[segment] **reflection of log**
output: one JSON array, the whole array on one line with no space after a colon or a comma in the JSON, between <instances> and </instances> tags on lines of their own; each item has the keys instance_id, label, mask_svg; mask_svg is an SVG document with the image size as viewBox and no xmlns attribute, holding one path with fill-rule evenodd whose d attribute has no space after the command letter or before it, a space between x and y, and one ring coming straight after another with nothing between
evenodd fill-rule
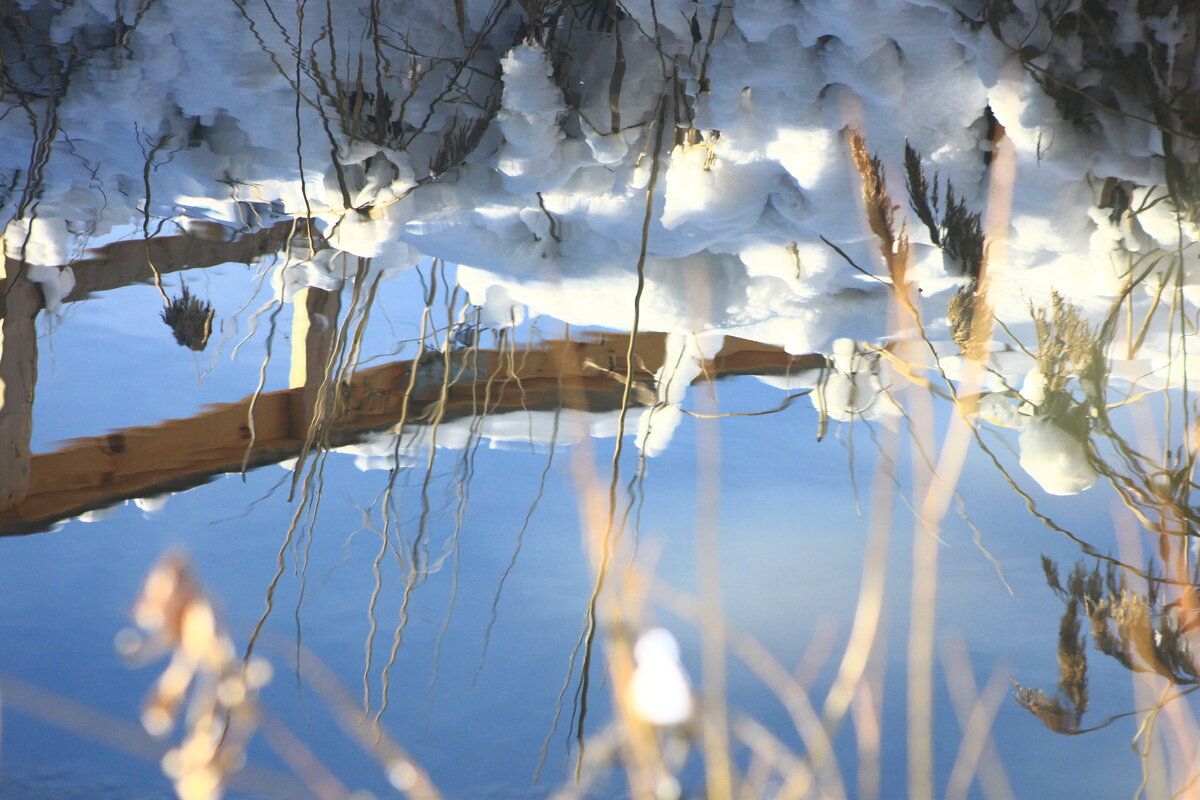
<instances>
[{"instance_id":1,"label":"reflection of log","mask_svg":"<svg viewBox=\"0 0 1200 800\"><path fill-rule=\"evenodd\" d=\"M197 224L184 235L112 243L97 250L94 256L74 262L71 266L75 274L76 286L66 301L82 300L91 293L154 280L151 263L160 275L183 270L208 267L224 263L250 263L266 254L276 252L284 247L292 233L303 229L303 223L284 221L269 228L231 240L226 240L229 230L217 224Z\"/></svg>"},{"instance_id":2,"label":"reflection of log","mask_svg":"<svg viewBox=\"0 0 1200 800\"><path fill-rule=\"evenodd\" d=\"M35 318L41 304L41 296L36 286L18 273L10 273L0 278L0 508L15 504L24 497L29 487L31 464L32 407L36 382L37 358ZM16 262L8 262L5 267L10 267Z\"/></svg>"},{"instance_id":3,"label":"reflection of log","mask_svg":"<svg viewBox=\"0 0 1200 800\"><path fill-rule=\"evenodd\" d=\"M97 249L92 256L72 262L76 285L65 301L83 300L90 293L153 280L155 269L160 274L233 262L249 263L263 255L281 249L291 237L307 232L307 222L285 221L268 228L227 242L227 228L211 223L194 223L185 235L116 242ZM25 495L30 481L30 443L37 364L35 318L43 303L42 293L27 279L22 262L6 257L0 263L0 509L13 505Z\"/></svg>"},{"instance_id":4,"label":"reflection of log","mask_svg":"<svg viewBox=\"0 0 1200 800\"><path fill-rule=\"evenodd\" d=\"M64 300L70 302L84 299L91 293L152 281L155 276L150 264L162 275L183 270L208 267L224 263L249 263L266 254L276 252L283 248L293 234L304 235L305 222L284 221L266 229L231 240L226 240L229 230L221 225L201 223L193 225L186 234L137 240L115 242L97 249L91 256L70 263L75 276L75 288ZM20 268L20 262L6 258L6 267L13 275Z\"/></svg>"},{"instance_id":5,"label":"reflection of log","mask_svg":"<svg viewBox=\"0 0 1200 800\"><path fill-rule=\"evenodd\" d=\"M44 529L57 521L122 500L197 486L217 474L239 471L243 462L254 468L299 455L309 426L297 399L304 387L262 394L255 403L253 442L248 424L249 399L209 410L192 417L76 441L59 451L33 456L30 490L24 500L0 512L0 534L28 533ZM505 353L464 350L446 354L428 353L417 366L407 417L409 424L426 424L438 415L443 423L475 414L565 407L595 411L619 408L623 385L606 371L624 374L628 335L612 334L581 342L552 341L534 349ZM325 420L326 444L337 447L357 440L363 433L393 427L399 419L414 366L410 360L359 371L350 385L342 388L337 419ZM779 349L728 338L725 348L708 364L707 375L713 378L747 373L772 374L818 367L824 363L822 356L790 356ZM664 359L664 335L643 333L636 344L634 377L638 381L651 382ZM436 412L444 390L446 400L440 416Z\"/></svg>"},{"instance_id":6,"label":"reflection of log","mask_svg":"<svg viewBox=\"0 0 1200 800\"><path fill-rule=\"evenodd\" d=\"M232 240L225 240L229 230L217 224L193 224L186 234L142 240L116 242L97 249L92 256L71 263L76 285L65 301L83 300L90 293L153 280L155 271L160 275L182 270L208 267L223 263L250 263L264 254L280 250L294 236L308 234L306 221L283 221L270 228ZM35 318L44 301L37 285L28 280L21 262L7 257L0 261L0 439L0 509L20 502L30 487L31 470L32 405L36 382L37 363Z\"/></svg>"},{"instance_id":7,"label":"reflection of log","mask_svg":"<svg viewBox=\"0 0 1200 800\"><path fill-rule=\"evenodd\" d=\"M293 413L311 421L318 394L328 373L331 356L336 339L341 301L340 292L309 287L297 291L293 298L292 351L289 378L289 388L303 390L294 394L294 401L299 401Z\"/></svg>"}]
</instances>

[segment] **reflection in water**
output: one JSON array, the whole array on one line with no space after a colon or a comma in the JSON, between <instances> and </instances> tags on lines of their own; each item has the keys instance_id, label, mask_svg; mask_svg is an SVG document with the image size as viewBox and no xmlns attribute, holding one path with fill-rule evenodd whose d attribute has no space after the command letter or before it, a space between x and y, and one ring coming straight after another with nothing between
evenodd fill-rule
<instances>
[{"instance_id":1,"label":"reflection in water","mask_svg":"<svg viewBox=\"0 0 1200 800\"><path fill-rule=\"evenodd\" d=\"M142 497L201 484L215 474L288 461L293 473L290 490L304 511L315 498L305 487L319 480L319 466L332 448L355 454L362 466L382 466L394 477L424 452L427 477L440 445L473 452L484 439L554 444L573 426L561 424L561 409L582 410L594 435L610 435L613 415L621 410L623 380L630 336L600 333L579 340L551 340L521 350L511 339L501 338L501 349L435 349L419 338L417 358L354 371L331 360L330 375L322 370L294 389L265 392L192 417L80 440L61 450L32 457L34 479L27 497L0 513L4 533L25 533L126 498ZM694 361L695 373L690 380L678 379L672 366L669 379L684 388L693 381L749 374L789 381L789 375L819 374L823 356L796 356L751 341L727 339L710 360ZM647 386L656 386L655 374L665 369L668 339L659 333L638 336L633 374ZM644 439L669 441L668 402L658 403L654 388L630 394L629 404L646 404L651 412ZM352 297L353 324L344 321L330 342L330 358L345 358L354 348L345 335L364 325L371 307ZM390 491L381 498L381 508L389 508ZM304 351L300 355L309 359L311 336ZM462 467L469 474L469 458ZM293 359L293 381L298 371Z\"/></svg>"},{"instance_id":2,"label":"reflection in water","mask_svg":"<svg viewBox=\"0 0 1200 800\"><path fill-rule=\"evenodd\" d=\"M991 525L975 527L970 502L1003 503L959 476L981 474L1085 554L1064 582L1048 555L1044 575L1062 603L1057 693L1019 687L1016 700L1061 734L1093 732L1086 641L1139 678L1125 714L1137 716L1143 787L1170 797L1195 781L1195 721L1186 698L1195 681L1195 406L1190 396L1198 234L1196 12L1179 4L1120 6L861 0L855 3L595 2L454 3L417 8L344 0L324 6L234 0L225 17L173 0L127 8L1 0L0 212L5 250L0 367L0 535L41 532L74 518L280 463L291 470L267 493L287 506L286 526L254 534L275 552L240 666L180 561L157 568L141 604L176 657L153 693L151 730L170 718L201 665L215 685L194 716L199 770L182 754L168 765L181 796L215 796L250 732L236 718L253 704L251 672L287 602L296 628L288 642L297 678L329 687L361 674L361 699L333 704L375 753L412 698L404 692L414 656L427 660L426 717L432 717L441 673L470 660L473 686L491 658L514 663L500 613L540 510L566 502L553 484L556 463L570 462L589 583L569 595L578 637L552 673L557 699L541 761L562 727L570 739L564 796L620 793L602 782L615 767L635 798L869 796L892 793L904 759L910 796L967 796L976 778L991 796L1013 795L991 745L991 720L1004 717L997 682L978 690L970 665L987 647L937 663L938 617L951 605L944 562L955 507L1008 588ZM198 352L210 342L220 296L200 298L200 269L231 262L260 264L273 292L259 312L262 361L244 399L183 418L92 436L45 453L32 453L38 315L94 294L152 280L176 342ZM849 637L813 650L807 675L730 620L728 517L719 514L730 468L751 472L760 494L732 501L748 527L772 504L800 508L806 534L833 525L822 461L782 480L744 454L766 449L773 465L788 458L799 398L816 412L810 438L847 444L856 511L860 463L874 469L857 601L842 610ZM363 641L335 680L309 655L326 527L371 537ZM665 572L684 550L695 565L693 592L673 589L647 565L643 518L665 512L690 541L663 554ZM481 590L471 569L480 498L516 532ZM735 695L744 670L769 688L788 720L739 713ZM893 566L892 512L898 498L915 519L911 572ZM415 797L437 792L406 755L383 763L393 787ZM357 481L352 522L333 500L339 456L375 473ZM477 475L502 459L482 446L542 451L487 487ZM1064 497L1116 497L1113 538ZM935 708L943 670L964 732L948 746ZM456 637L480 590L485 596L480 639L468 660ZM674 481L695 469L696 519L681 518ZM905 621L903 660L888 662L887 628ZM660 624L693 622L683 658ZM1165 773L1148 754L1156 737L1167 740ZM415 300L388 293L386 281L401 274ZM698 652L695 699L682 668ZM287 347L287 389L274 375ZM207 639L184 630L202 616ZM900 713L887 703L905 682Z\"/></svg>"},{"instance_id":3,"label":"reflection in water","mask_svg":"<svg viewBox=\"0 0 1200 800\"><path fill-rule=\"evenodd\" d=\"M1093 647L1132 672L1149 673L1165 679L1163 693L1153 712L1157 714L1165 706L1191 692L1176 688L1194 686L1200 679L1190 643L1190 632L1195 626L1195 608L1192 599L1165 601L1163 585L1152 576L1143 592L1132 589L1129 580L1114 566L1086 568L1082 563L1076 565L1063 586L1056 563L1046 559L1044 565L1048 584L1066 605L1059 629L1059 667L1061 675L1056 695L1050 698L1043 691L1020 687L1016 699L1055 732L1075 735L1086 731L1081 725L1089 704L1086 646L1088 637L1081 627L1081 618L1088 620ZM1087 729L1094 730L1129 714L1118 714ZM1195 585L1195 569L1187 578Z\"/></svg>"},{"instance_id":4,"label":"reflection in water","mask_svg":"<svg viewBox=\"0 0 1200 800\"><path fill-rule=\"evenodd\" d=\"M1029 415L1021 433L1022 466L1051 493L1070 494L1088 489L1101 476L1109 482L1130 516L1114 515L1120 537L1120 560L1085 549L1105 563L1078 562L1064 581L1055 562L1043 556L1046 581L1066 606L1059 626L1058 658L1060 677L1055 695L1018 685L1017 701L1055 732L1074 735L1097 730L1135 714L1142 721L1132 743L1142 758L1143 785L1154 795L1171 789L1184 793L1197 780L1193 763L1184 753L1194 739L1195 713L1183 704L1198 680L1194 636L1198 574L1193 541L1197 512L1192 496L1195 469L1194 414L1187 373L1187 346L1192 334L1178 272L1184 268L1182 252L1140 259L1141 271L1131 277L1102 322L1091 328L1076 309L1054 294L1052 306L1034 313L1038 343L1036 363L1019 394L1020 407L1002 406L998 416ZM1084 725L1090 702L1087 650L1089 637L1094 648L1137 676L1139 710L1122 711ZM1044 479L1026 461L1026 435L1039 418L1044 431L1061 440L1052 474ZM1177 338L1165 357L1144 355L1143 347L1156 330L1170 335L1177 324ZM1135 317L1131 294L1143 281L1154 299L1140 321ZM1166 741L1171 778L1154 771L1155 739ZM1132 528L1136 521L1147 531L1152 554L1147 558ZM1147 398L1161 398L1161 412L1147 413ZM1131 410L1140 417L1131 426L1117 416ZM1164 737L1157 723L1165 712L1171 734ZM1111 388L1115 377L1123 384L1119 393Z\"/></svg>"},{"instance_id":5,"label":"reflection in water","mask_svg":"<svg viewBox=\"0 0 1200 800\"><path fill-rule=\"evenodd\" d=\"M192 297L185 283L179 296L172 299L161 315L162 319L171 329L177 343L193 350L204 351L212 331L212 324L215 313L210 303Z\"/></svg>"}]
</instances>

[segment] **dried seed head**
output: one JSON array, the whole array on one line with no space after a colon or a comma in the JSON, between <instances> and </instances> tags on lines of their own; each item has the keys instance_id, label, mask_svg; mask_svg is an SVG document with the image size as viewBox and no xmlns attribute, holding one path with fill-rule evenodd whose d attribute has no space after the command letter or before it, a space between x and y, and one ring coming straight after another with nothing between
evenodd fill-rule
<instances>
[{"instance_id":1,"label":"dried seed head","mask_svg":"<svg viewBox=\"0 0 1200 800\"><path fill-rule=\"evenodd\" d=\"M186 285L183 285L181 296L173 299L160 315L162 320L171 328L177 343L196 351L203 351L211 334L215 312L211 304L192 297Z\"/></svg>"},{"instance_id":2,"label":"dried seed head","mask_svg":"<svg viewBox=\"0 0 1200 800\"><path fill-rule=\"evenodd\" d=\"M236 657L233 643L219 624L214 609L195 580L184 556L173 555L165 557L150 573L133 613L145 636L126 630L116 637L119 651L131 654L172 651L171 661L154 685L142 714L142 724L149 733L160 736L170 732L185 700L188 704L183 742L163 758L162 769L174 782L177 795L185 800L220 800L227 777L242 766L245 745L257 722L255 691L270 680L272 670L264 660L254 658L244 666Z\"/></svg>"}]
</instances>

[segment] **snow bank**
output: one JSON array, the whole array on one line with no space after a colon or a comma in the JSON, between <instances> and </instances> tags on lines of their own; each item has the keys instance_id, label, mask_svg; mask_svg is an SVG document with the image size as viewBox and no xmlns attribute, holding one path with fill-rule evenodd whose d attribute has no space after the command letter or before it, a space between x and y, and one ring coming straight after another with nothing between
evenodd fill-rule
<instances>
[{"instance_id":1,"label":"snow bank","mask_svg":"<svg viewBox=\"0 0 1200 800\"><path fill-rule=\"evenodd\" d=\"M1049 420L1034 419L1025 426L1019 437L1020 453L1020 465L1047 493L1055 495L1070 495L1079 493L1091 487L1097 479L1097 474L1088 461L1085 444Z\"/></svg>"},{"instance_id":2,"label":"snow bank","mask_svg":"<svg viewBox=\"0 0 1200 800\"><path fill-rule=\"evenodd\" d=\"M1103 266L1131 242L1142 249L1177 246L1179 227L1164 203L1136 217L1119 236L1098 207L1097 184L1112 175L1146 186L1165 182L1153 131L1104 115L1091 132L1066 120L1002 45L948 4L911 0L710 3L627 4L628 18L595 27L560 22L553 41L516 11L494 18L489 4L466 3L464 19L444 6L374 9L362 0L339 0L330 31L289 4L244 3L240 14L214 15L182 0L163 0L133 20L116 21L112 7L26 3L60 44L91 42L63 88L33 69L15 74L28 99L56 89L57 104L29 99L30 114L6 114L0 122L6 252L35 264L58 267L116 226L197 217L240 226L250 204L281 216L314 216L337 250L409 266L425 255L469 265L515 302L571 322L629 328L633 318L629 289L641 253L647 194L653 194L645 257L644 328L735 333L798 349L818 349L845 335L865 340L881 334L885 294L821 241L834 242L866 272L882 273L873 235L866 227L844 133L852 125L883 160L893 199L903 201L902 159L906 140L978 212L984 211L991 146L985 110L990 109L1015 148L1017 173L1003 282L993 288L998 313L1017 319L1052 290L1091 298L1117 290L1119 271ZM931 319L939 317L951 279L935 247L916 247ZM56 127L36 185L28 168L30 146L51 122ZM366 33L391 46L399 29L420 55L389 60L378 55ZM654 154L659 97L668 104L664 149ZM920 243L926 235L914 217L907 230Z\"/></svg>"},{"instance_id":3,"label":"snow bank","mask_svg":"<svg viewBox=\"0 0 1200 800\"><path fill-rule=\"evenodd\" d=\"M342 254L373 259L373 270L400 270L433 256L461 266L460 278L491 325L518 324L527 310L576 324L670 332L681 336L734 334L799 352L828 351L837 339L874 342L890 333L890 288L878 238L868 225L848 138L853 129L879 158L897 223L910 239L925 335L938 342L952 338L945 310L952 294L970 280L906 203L905 144L922 156L927 176L993 225L987 302L1000 320L1016 327L1057 293L1094 319L1105 311L1138 260L1182 252L1184 297L1200 302L1197 223L1162 200L1167 160L1160 131L1135 119L1144 100L1118 80L1109 87L1088 70L1080 33L1028 34L1047 65L1070 70L1129 114L1091 108L1075 119L1030 76L1004 38L1026 29L1045 9L1027 0L1006 6L938 0L777 0L625 2L618 16L530 21L516 3L497 11L491 2L396 4L333 0L327 18L291 0L239 2L218 12L189 0L159 0L135 14L118 3L21 1L29 12L0 45L10 79L0 120L0 212L6 255L29 262L51 308L70 290L70 272L55 270L114 232L204 219L244 232L280 219L311 218L333 250L314 254L295 244L283 254L274 282L281 299L303 286L337 287L345 279ZM876 358L854 349L824 379L813 400L832 418L895 418ZM1185 20L1142 17L1127 1L1114 5L1114 47L1138 48L1152 35L1181 59L1189 46ZM1056 489L1084 486L1087 473L1050 426L1026 428L1031 472L1063 472ZM665 395L639 435L648 451L663 446L678 419L678 399ZM1010 206L988 208L1001 134L1015 173ZM1160 349L1138 354L1179 375L1178 363ZM1147 349L1166 335L1155 323L1146 330ZM1191 143L1177 140L1180 157L1193 158ZM697 355L681 344L681 370Z\"/></svg>"}]
</instances>

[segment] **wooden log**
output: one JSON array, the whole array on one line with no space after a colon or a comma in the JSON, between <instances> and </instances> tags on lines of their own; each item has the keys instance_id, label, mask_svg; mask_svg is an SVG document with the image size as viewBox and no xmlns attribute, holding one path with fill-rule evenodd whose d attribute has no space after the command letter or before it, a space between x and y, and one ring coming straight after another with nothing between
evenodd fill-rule
<instances>
[{"instance_id":1,"label":"wooden log","mask_svg":"<svg viewBox=\"0 0 1200 800\"><path fill-rule=\"evenodd\" d=\"M297 291L292 299L293 315L291 338L292 348L288 387L301 390L292 396L296 404L293 412L298 424L311 425L318 397L328 375L331 357L336 339L341 305L340 292L310 287Z\"/></svg>"},{"instance_id":2,"label":"wooden log","mask_svg":"<svg viewBox=\"0 0 1200 800\"><path fill-rule=\"evenodd\" d=\"M66 264L74 271L75 287L63 300L68 303L86 299L90 294L135 284L153 282L156 269L160 276L184 270L209 267L225 263L252 263L266 254L278 252L295 236L307 236L307 222L287 220L251 234L231 239L227 228L213 223L199 223L192 226L186 234L158 237L147 240L118 241L98 248L89 256ZM6 274L19 274L21 262L5 258ZM325 244L317 237L318 248ZM6 313L0 305L0 316Z\"/></svg>"},{"instance_id":3,"label":"wooden log","mask_svg":"<svg viewBox=\"0 0 1200 800\"><path fill-rule=\"evenodd\" d=\"M18 270L8 271L15 262L6 262L4 275L0 277L0 392L0 508L11 506L21 501L28 492L31 476L31 457L32 411L37 375L37 352L36 315L41 306L41 292Z\"/></svg>"},{"instance_id":4,"label":"wooden log","mask_svg":"<svg viewBox=\"0 0 1200 800\"><path fill-rule=\"evenodd\" d=\"M124 500L185 489L204 483L215 476L296 458L307 445L309 426L300 386L213 408L195 416L79 440L55 452L32 456L28 495L0 511L0 535L32 533L89 510ZM393 428L404 413L406 425L444 424L460 418L509 411L566 408L597 412L620 408L629 337L625 334L604 334L580 341L549 341L535 348L502 352L483 350L426 353L420 362L396 362L358 372L350 383L338 388L337 415L323 422L323 447L351 444L368 432ZM822 356L792 356L777 348L731 338L697 381L766 369L769 375L821 366ZM635 381L650 382L664 361L665 335L649 333L639 336L633 360ZM411 381L413 389L406 401L405 392Z\"/></svg>"},{"instance_id":5,"label":"wooden log","mask_svg":"<svg viewBox=\"0 0 1200 800\"><path fill-rule=\"evenodd\" d=\"M75 288L64 300L70 302L84 299L92 293L153 281L155 269L161 275L184 270L209 267L225 263L249 264L266 255L281 250L294 233L304 230L305 223L289 220L247 235L229 239L229 229L213 223L200 223L192 226L186 234L112 243L96 250L93 255L70 263L75 275Z\"/></svg>"}]
</instances>

